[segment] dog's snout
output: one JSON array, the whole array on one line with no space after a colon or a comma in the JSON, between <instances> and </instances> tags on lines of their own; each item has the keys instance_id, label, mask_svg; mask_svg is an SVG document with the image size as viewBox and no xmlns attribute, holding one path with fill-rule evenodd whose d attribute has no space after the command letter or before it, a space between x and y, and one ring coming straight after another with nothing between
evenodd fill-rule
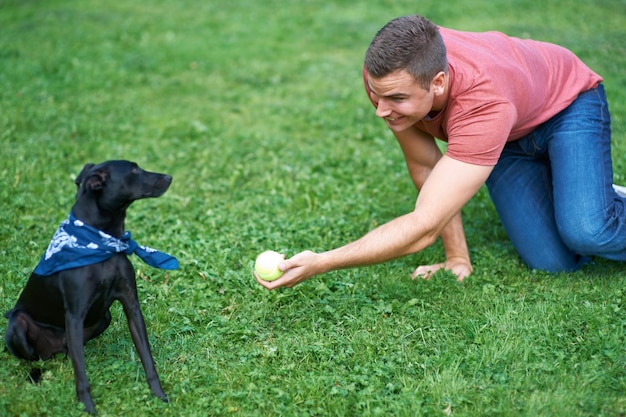
<instances>
[{"instance_id":1,"label":"dog's snout","mask_svg":"<svg viewBox=\"0 0 626 417\"><path fill-rule=\"evenodd\" d=\"M156 184L158 188L163 187L167 188L172 183L173 177L170 175L162 174L159 179L158 179Z\"/></svg>"},{"instance_id":2,"label":"dog's snout","mask_svg":"<svg viewBox=\"0 0 626 417\"><path fill-rule=\"evenodd\" d=\"M148 173L145 178L143 189L143 197L158 197L165 193L171 184L173 179L171 175L164 174Z\"/></svg>"}]
</instances>

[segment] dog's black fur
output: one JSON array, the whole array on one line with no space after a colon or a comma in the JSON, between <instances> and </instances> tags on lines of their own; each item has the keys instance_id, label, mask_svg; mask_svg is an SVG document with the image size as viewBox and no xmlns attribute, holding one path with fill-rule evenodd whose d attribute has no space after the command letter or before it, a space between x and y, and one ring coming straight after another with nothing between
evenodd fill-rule
<instances>
[{"instance_id":1,"label":"dog's black fur","mask_svg":"<svg viewBox=\"0 0 626 417\"><path fill-rule=\"evenodd\" d=\"M48 359L58 353L69 354L73 365L78 399L85 405L85 411L95 414L96 410L91 395L84 362L84 344L104 332L111 322L110 307L115 300L120 301L127 319L131 334L144 368L148 384L153 394L164 401L168 399L162 388L153 361L144 320L138 299L134 268L123 252L102 263L61 271L50 276L42 276L32 273L14 308L5 315L9 320L6 336L6 343L12 353L19 358L31 361ZM76 218L91 226L118 238L123 235L126 210L132 202L139 199L159 197L169 188L172 176L144 171L134 163L126 161L108 161L98 165L86 164L75 181L78 188L76 200L72 210Z\"/></svg>"}]
</instances>

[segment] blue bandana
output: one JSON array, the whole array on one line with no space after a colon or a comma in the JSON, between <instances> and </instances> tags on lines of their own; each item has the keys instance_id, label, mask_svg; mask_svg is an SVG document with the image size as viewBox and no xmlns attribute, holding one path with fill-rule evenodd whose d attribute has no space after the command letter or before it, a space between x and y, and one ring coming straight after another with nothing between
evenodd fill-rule
<instances>
[{"instance_id":1,"label":"blue bandana","mask_svg":"<svg viewBox=\"0 0 626 417\"><path fill-rule=\"evenodd\" d=\"M75 218L71 212L69 218L62 223L52 239L45 253L34 271L37 275L46 276L65 270L102 262L111 258L117 253L136 254L145 262L153 267L170 270L180 268L177 259L169 255L148 247L138 245L131 237L131 233L127 232L119 239L96 229Z\"/></svg>"}]
</instances>

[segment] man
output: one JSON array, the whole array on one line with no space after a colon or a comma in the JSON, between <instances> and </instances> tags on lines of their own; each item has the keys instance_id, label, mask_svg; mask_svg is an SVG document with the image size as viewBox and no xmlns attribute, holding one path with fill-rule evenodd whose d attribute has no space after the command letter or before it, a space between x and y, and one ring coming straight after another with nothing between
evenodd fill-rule
<instances>
[{"instance_id":1,"label":"man","mask_svg":"<svg viewBox=\"0 0 626 417\"><path fill-rule=\"evenodd\" d=\"M273 282L257 281L268 289L284 286L290 287L312 276L333 270L379 263L419 251L430 245L440 236L445 249L445 263L417 267L412 276L428 277L441 268L452 271L460 282L473 271L463 229L460 210L485 182L510 239L523 260L531 268L553 272L578 270L593 255L626 262L626 188L614 186L610 148L610 118L601 78L587 67L571 52L557 45L509 37L497 32L478 33L462 32L439 27L421 16L406 16L392 20L378 32L367 50L364 67L365 87L379 117L383 118L400 145L413 181L419 192L414 211L399 217L373 230L360 239L339 248L322 253L302 252L281 263L282 277ZM445 156L438 150L434 137L448 142Z\"/></svg>"}]
</instances>

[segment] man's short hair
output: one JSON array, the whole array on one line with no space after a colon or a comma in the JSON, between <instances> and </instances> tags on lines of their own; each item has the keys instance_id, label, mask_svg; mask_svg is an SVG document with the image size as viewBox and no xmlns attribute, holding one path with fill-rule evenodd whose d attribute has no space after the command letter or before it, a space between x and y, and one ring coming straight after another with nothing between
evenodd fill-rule
<instances>
[{"instance_id":1,"label":"man's short hair","mask_svg":"<svg viewBox=\"0 0 626 417\"><path fill-rule=\"evenodd\" d=\"M429 90L431 81L438 72L448 72L448 65L445 45L436 25L424 17L417 15L410 15L397 18L390 21L377 33L369 46L365 56L365 67L370 77L381 78L394 72L404 70L411 74L424 89Z\"/></svg>"}]
</instances>

